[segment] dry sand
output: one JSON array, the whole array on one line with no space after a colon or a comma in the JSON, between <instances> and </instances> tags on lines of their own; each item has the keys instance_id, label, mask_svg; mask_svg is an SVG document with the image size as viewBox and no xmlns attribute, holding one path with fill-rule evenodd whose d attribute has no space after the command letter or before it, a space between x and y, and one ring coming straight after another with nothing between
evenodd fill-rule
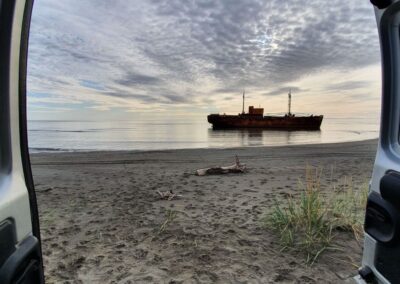
<instances>
[{"instance_id":1,"label":"dry sand","mask_svg":"<svg viewBox=\"0 0 400 284\"><path fill-rule=\"evenodd\" d=\"M31 158L40 212L46 278L48 283L265 283L340 283L357 272L356 266L360 263L362 247L353 237L351 233L337 231L338 246L343 251L325 252L311 268L304 263L304 256L282 250L273 231L261 227L260 219L276 200L289 194L299 195L298 180L304 178L306 164L325 168L322 183L327 184L333 167L336 180L350 175L356 184L365 184L370 177L377 144L376 140L348 143L296 146L226 149L208 149L138 152L101 152L81 153L33 154ZM232 164L236 153L248 167L248 173L200 177L193 175L195 169L211 166ZM172 189L183 197L171 201L161 200L156 196L156 190L165 191ZM167 218L168 212L176 212L176 218L166 225L161 233L160 228Z\"/></svg>"}]
</instances>

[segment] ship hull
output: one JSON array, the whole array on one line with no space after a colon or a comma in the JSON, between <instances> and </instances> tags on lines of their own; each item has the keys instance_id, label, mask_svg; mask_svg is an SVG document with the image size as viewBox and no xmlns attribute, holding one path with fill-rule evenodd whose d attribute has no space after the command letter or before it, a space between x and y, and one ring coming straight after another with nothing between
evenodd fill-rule
<instances>
[{"instance_id":1,"label":"ship hull","mask_svg":"<svg viewBox=\"0 0 400 284\"><path fill-rule=\"evenodd\" d=\"M303 116L299 117L293 116L261 116L239 115L226 115L212 114L207 116L208 122L212 124L214 129L230 129L247 128L270 129L293 130L319 130L324 116Z\"/></svg>"}]
</instances>

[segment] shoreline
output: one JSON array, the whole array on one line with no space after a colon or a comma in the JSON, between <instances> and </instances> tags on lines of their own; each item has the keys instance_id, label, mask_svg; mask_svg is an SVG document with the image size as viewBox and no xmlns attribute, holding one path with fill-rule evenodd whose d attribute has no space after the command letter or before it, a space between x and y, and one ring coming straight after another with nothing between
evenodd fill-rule
<instances>
[{"instance_id":1,"label":"shoreline","mask_svg":"<svg viewBox=\"0 0 400 284\"><path fill-rule=\"evenodd\" d=\"M220 147L188 148L166 149L137 150L84 150L86 149L78 150L70 150L64 149L52 151L42 151L38 152L32 151L31 152L32 148L29 148L30 156L53 155L62 154L84 154L107 153L113 153L117 154L126 153L154 153L161 152L190 151L217 151L232 150L236 150L240 151L245 149L274 148L297 147L317 147L323 145L327 146L338 145L342 145L344 146L348 144L359 143L374 143L378 144L379 138L374 138L372 139L368 139L352 141L317 143L291 144L281 145L265 145L253 146L231 147Z\"/></svg>"}]
</instances>

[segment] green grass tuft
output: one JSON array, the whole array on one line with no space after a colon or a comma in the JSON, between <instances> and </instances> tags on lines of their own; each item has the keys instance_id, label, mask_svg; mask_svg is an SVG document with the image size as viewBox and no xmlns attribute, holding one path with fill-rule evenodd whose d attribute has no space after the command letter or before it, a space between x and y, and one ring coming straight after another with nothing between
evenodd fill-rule
<instances>
[{"instance_id":1,"label":"green grass tuft","mask_svg":"<svg viewBox=\"0 0 400 284\"><path fill-rule=\"evenodd\" d=\"M365 208L368 196L368 184L363 184L361 189L355 190L352 178L345 178L343 184L339 186L334 186L334 195L330 203L330 217L335 228L336 229L344 231L351 231L357 240L361 239L363 235L363 227Z\"/></svg>"},{"instance_id":2,"label":"green grass tuft","mask_svg":"<svg viewBox=\"0 0 400 284\"><path fill-rule=\"evenodd\" d=\"M305 254L307 263L312 264L320 255L324 251L330 247L334 236L333 231L338 229L353 232L357 239L361 238L364 209L368 193L367 189L360 191L355 191L351 179L346 179L342 186L333 186L332 198L330 200L321 195L321 181L322 169L307 167L306 174L305 183L300 182L301 193L299 198L295 198L290 196L284 200L283 204L280 204L276 201L274 206L264 219L264 225L277 233L283 249L289 248Z\"/></svg>"},{"instance_id":3,"label":"green grass tuft","mask_svg":"<svg viewBox=\"0 0 400 284\"><path fill-rule=\"evenodd\" d=\"M166 213L166 218L165 220L160 227L158 233L160 234L164 232L171 223L176 219L178 211L174 210L168 209Z\"/></svg>"}]
</instances>

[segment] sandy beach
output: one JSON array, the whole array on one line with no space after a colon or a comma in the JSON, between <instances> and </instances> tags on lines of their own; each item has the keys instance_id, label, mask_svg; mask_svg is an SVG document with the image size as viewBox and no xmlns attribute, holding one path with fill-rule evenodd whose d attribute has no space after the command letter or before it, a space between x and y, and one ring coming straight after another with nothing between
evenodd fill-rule
<instances>
[{"instance_id":1,"label":"sandy beach","mask_svg":"<svg viewBox=\"0 0 400 284\"><path fill-rule=\"evenodd\" d=\"M306 265L303 256L287 251L282 251L275 234L262 226L261 219L276 201L291 195L296 196L300 194L298 182L304 178L306 165L323 168L322 182L325 193L329 194L330 184L351 177L355 185L366 185L371 174L377 143L377 139L359 142L295 146L224 149L203 149L133 152L43 153L30 155L40 211L45 271L47 283L320 283L341 283L347 278L356 274L361 258L362 246L350 232L336 232L338 250L325 252L313 266ZM233 163L236 154L248 168L247 173L198 177L193 174L196 169ZM166 191L171 189L182 197L161 201L156 191Z\"/></svg>"}]
</instances>

